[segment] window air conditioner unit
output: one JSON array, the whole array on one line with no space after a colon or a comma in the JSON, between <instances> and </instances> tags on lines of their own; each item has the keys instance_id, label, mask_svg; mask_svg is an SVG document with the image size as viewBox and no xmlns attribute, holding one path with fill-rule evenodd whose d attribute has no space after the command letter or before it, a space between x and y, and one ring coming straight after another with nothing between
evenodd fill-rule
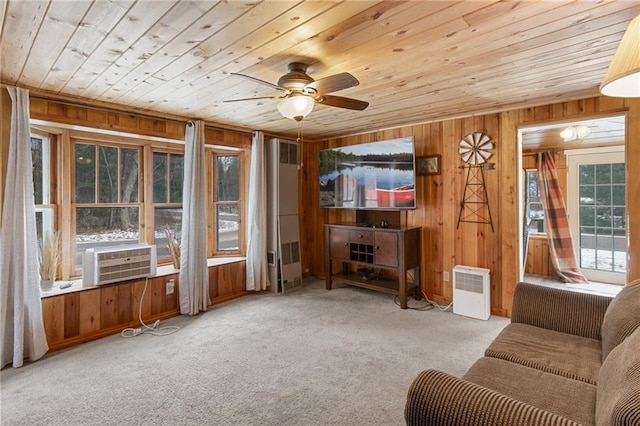
<instances>
[{"instance_id":1,"label":"window air conditioner unit","mask_svg":"<svg viewBox=\"0 0 640 426\"><path fill-rule=\"evenodd\" d=\"M490 316L490 273L489 269L458 265L453 268L453 313L478 319L487 320Z\"/></svg>"},{"instance_id":2,"label":"window air conditioner unit","mask_svg":"<svg viewBox=\"0 0 640 426\"><path fill-rule=\"evenodd\" d=\"M156 245L138 244L125 245L108 247L102 247L87 249L84 254L83 263L83 286L88 286L101 285L156 275L157 270L156 251Z\"/></svg>"}]
</instances>

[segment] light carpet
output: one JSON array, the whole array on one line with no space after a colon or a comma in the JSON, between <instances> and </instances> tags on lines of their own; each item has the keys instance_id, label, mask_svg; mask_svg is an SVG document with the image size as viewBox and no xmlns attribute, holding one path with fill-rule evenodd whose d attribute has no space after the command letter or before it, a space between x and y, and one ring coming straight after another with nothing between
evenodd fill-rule
<instances>
[{"instance_id":1,"label":"light carpet","mask_svg":"<svg viewBox=\"0 0 640 426\"><path fill-rule=\"evenodd\" d=\"M324 280L306 280L304 288L285 294L260 293L215 306L195 317L177 317L161 323L181 327L177 333L162 337L144 334L130 339L116 335L50 354L19 369L6 369L1 372L1 424L6 425L404 425L403 411L409 386L419 372L430 367L460 376L480 357L490 342L507 323L509 319L492 316L487 322L433 309L429 311L401 310L392 296L368 290L339 285L330 291L324 290ZM425 301L411 301L410 306L423 306Z\"/></svg>"}]
</instances>

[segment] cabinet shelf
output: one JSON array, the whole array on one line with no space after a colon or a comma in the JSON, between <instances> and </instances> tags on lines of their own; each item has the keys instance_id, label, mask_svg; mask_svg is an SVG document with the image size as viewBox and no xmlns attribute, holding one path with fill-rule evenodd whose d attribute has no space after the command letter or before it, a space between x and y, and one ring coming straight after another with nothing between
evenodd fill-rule
<instances>
[{"instance_id":1,"label":"cabinet shelf","mask_svg":"<svg viewBox=\"0 0 640 426\"><path fill-rule=\"evenodd\" d=\"M332 274L332 281L335 283L342 283L369 289L394 295L400 295L398 281L396 280L379 277L370 278L366 280L361 278L359 274L351 272L345 273ZM409 291L414 289L418 286L414 283L407 283L406 289Z\"/></svg>"}]
</instances>

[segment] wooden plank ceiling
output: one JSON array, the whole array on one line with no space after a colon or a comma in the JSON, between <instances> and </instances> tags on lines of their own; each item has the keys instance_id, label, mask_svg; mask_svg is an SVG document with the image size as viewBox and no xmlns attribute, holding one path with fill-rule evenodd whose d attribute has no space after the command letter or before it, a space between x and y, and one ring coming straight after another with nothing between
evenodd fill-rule
<instances>
[{"instance_id":1,"label":"wooden plank ceiling","mask_svg":"<svg viewBox=\"0 0 640 426\"><path fill-rule=\"evenodd\" d=\"M300 61L309 65L308 73L316 79L347 71L360 80L360 85L334 94L370 102L366 111L356 111L320 105L303 121L305 139L316 140L411 124L563 101L595 95L615 50L629 22L640 13L639 1L409 1L266 1L59 0L6 0L0 4L1 40L1 83L29 88L36 95L54 94L70 100L88 99L97 105L120 105L134 111L152 111L280 135L297 136L298 124L278 114L276 98L224 103L230 99L282 95L281 91L229 74L243 73L275 84L291 62Z\"/></svg>"}]
</instances>

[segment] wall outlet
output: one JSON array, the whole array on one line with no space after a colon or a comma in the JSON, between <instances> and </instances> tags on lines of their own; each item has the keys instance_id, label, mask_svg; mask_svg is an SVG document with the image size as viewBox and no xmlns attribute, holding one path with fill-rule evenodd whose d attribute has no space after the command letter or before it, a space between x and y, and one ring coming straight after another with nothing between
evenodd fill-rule
<instances>
[{"instance_id":1,"label":"wall outlet","mask_svg":"<svg viewBox=\"0 0 640 426\"><path fill-rule=\"evenodd\" d=\"M448 271L444 271L443 274L443 281L448 282L450 278L449 276L449 272Z\"/></svg>"},{"instance_id":2,"label":"wall outlet","mask_svg":"<svg viewBox=\"0 0 640 426\"><path fill-rule=\"evenodd\" d=\"M170 279L167 283L166 281L166 294L169 295L173 294L174 293L175 283L174 279Z\"/></svg>"}]
</instances>

